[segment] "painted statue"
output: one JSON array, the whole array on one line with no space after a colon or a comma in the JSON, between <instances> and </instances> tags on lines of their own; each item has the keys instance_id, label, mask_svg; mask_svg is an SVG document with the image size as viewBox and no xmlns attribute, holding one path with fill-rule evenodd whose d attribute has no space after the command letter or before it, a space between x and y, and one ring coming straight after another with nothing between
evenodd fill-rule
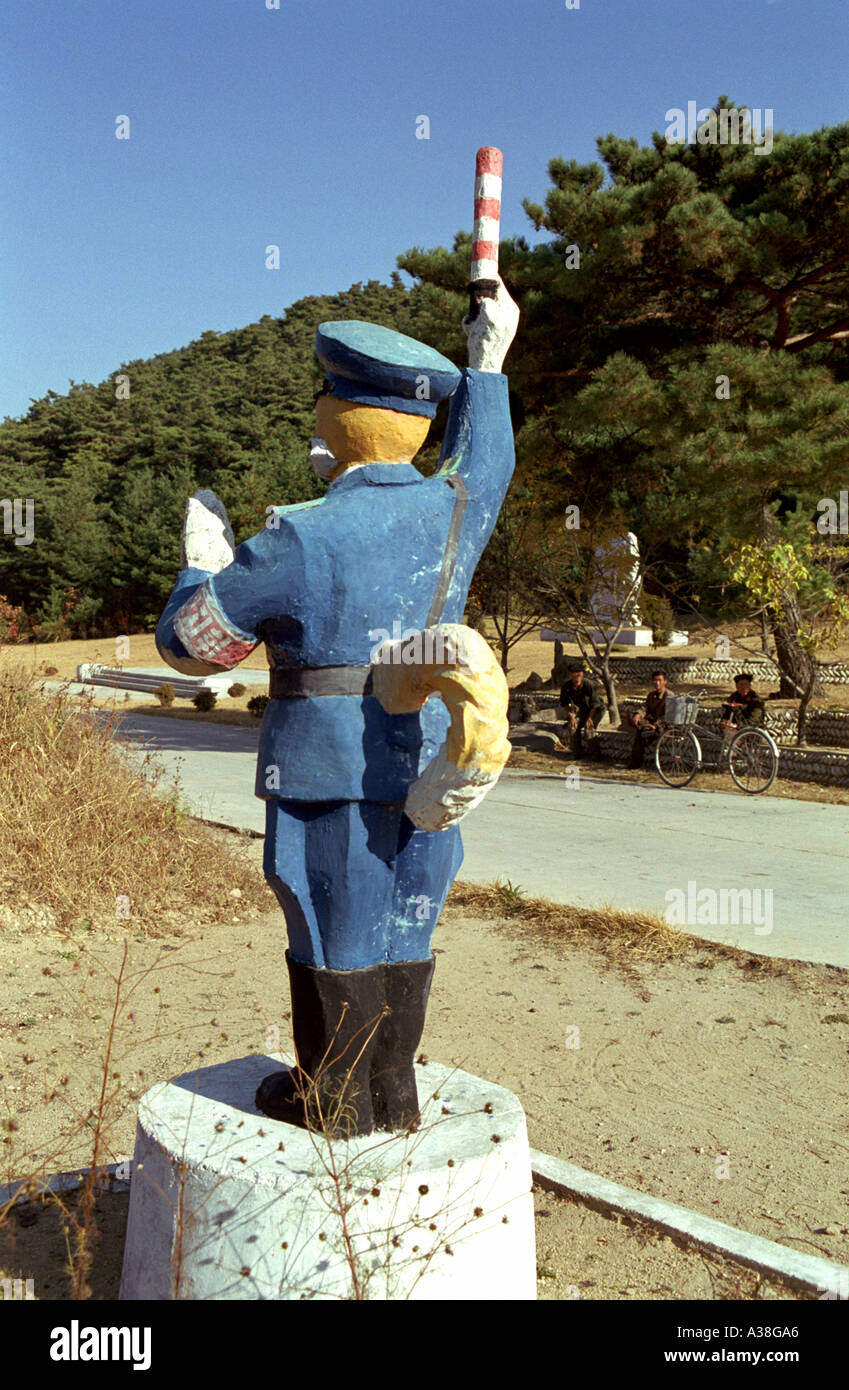
<instances>
[{"instance_id":1,"label":"painted statue","mask_svg":"<svg viewBox=\"0 0 849 1390\"><path fill-rule=\"evenodd\" d=\"M297 1069L272 1072L258 1088L256 1106L272 1118L317 1123L350 1134L415 1125L419 1110L413 1066L433 974L432 933L463 856L458 822L495 782L508 756L506 681L486 641L462 623L470 581L494 526L513 471L514 453L503 359L516 331L519 311L495 272L491 297L476 297L477 315L464 319L470 367L461 372L444 356L405 335L364 322L323 322L316 334L316 353L327 374L317 405L312 464L330 482L322 499L270 510L265 529L235 549L226 513L213 492L199 492L188 502L180 574L156 631L162 658L182 673L205 674L232 669L263 641L270 665L270 698L261 727L255 794L267 802L264 872L285 913ZM450 411L438 472L426 478L412 465L440 401L449 397Z\"/></svg>"}]
</instances>

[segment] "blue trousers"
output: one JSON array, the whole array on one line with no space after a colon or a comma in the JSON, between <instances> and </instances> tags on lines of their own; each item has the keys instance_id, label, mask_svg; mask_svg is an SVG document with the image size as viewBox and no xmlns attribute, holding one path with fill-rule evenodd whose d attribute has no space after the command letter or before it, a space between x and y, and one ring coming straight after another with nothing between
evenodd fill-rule
<instances>
[{"instance_id":1,"label":"blue trousers","mask_svg":"<svg viewBox=\"0 0 849 1390\"><path fill-rule=\"evenodd\" d=\"M300 963L336 970L354 970L387 961L427 960L433 931L464 854L458 826L434 833L417 829L404 813L402 804L367 801L303 802L271 799L267 802L264 872L286 915L290 957Z\"/></svg>"}]
</instances>

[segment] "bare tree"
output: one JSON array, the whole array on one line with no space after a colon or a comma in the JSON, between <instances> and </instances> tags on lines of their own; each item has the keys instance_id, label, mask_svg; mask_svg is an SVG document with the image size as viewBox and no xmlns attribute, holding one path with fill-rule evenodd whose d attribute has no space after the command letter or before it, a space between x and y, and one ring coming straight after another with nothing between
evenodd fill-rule
<instances>
[{"instance_id":1,"label":"bare tree","mask_svg":"<svg viewBox=\"0 0 849 1390\"><path fill-rule=\"evenodd\" d=\"M468 604L469 621L475 626L485 617L492 622L496 635L495 646L499 653L502 668L506 675L509 668L509 652L516 643L539 628L543 613L539 592L539 581L548 564L547 547L541 509L534 490L514 485L503 506L491 538L478 565L470 589Z\"/></svg>"}]
</instances>

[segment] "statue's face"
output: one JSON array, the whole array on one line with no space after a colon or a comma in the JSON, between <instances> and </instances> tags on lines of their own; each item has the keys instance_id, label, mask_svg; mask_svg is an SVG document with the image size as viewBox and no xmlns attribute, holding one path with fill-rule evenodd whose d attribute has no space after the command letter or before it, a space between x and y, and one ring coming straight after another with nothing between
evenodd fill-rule
<instances>
[{"instance_id":1,"label":"statue's face","mask_svg":"<svg viewBox=\"0 0 849 1390\"><path fill-rule=\"evenodd\" d=\"M425 439L431 421L426 417L363 405L339 399L323 393L316 402L316 435L323 439L334 456L344 465L379 462L392 463L412 461Z\"/></svg>"}]
</instances>

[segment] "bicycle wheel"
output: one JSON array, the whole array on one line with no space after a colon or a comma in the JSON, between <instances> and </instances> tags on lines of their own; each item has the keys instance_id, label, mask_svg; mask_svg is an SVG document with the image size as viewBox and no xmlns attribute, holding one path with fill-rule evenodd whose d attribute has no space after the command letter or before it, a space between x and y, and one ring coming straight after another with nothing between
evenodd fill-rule
<instances>
[{"instance_id":1,"label":"bicycle wheel","mask_svg":"<svg viewBox=\"0 0 849 1390\"><path fill-rule=\"evenodd\" d=\"M689 729L670 728L666 730L658 740L655 753L655 765L660 776L667 785L678 788L688 785L701 765L701 747L695 734Z\"/></svg>"},{"instance_id":2,"label":"bicycle wheel","mask_svg":"<svg viewBox=\"0 0 849 1390\"><path fill-rule=\"evenodd\" d=\"M728 766L733 780L741 791L751 794L763 792L771 786L777 773L779 760L777 748L770 735L761 729L743 727L735 734L728 749Z\"/></svg>"}]
</instances>

